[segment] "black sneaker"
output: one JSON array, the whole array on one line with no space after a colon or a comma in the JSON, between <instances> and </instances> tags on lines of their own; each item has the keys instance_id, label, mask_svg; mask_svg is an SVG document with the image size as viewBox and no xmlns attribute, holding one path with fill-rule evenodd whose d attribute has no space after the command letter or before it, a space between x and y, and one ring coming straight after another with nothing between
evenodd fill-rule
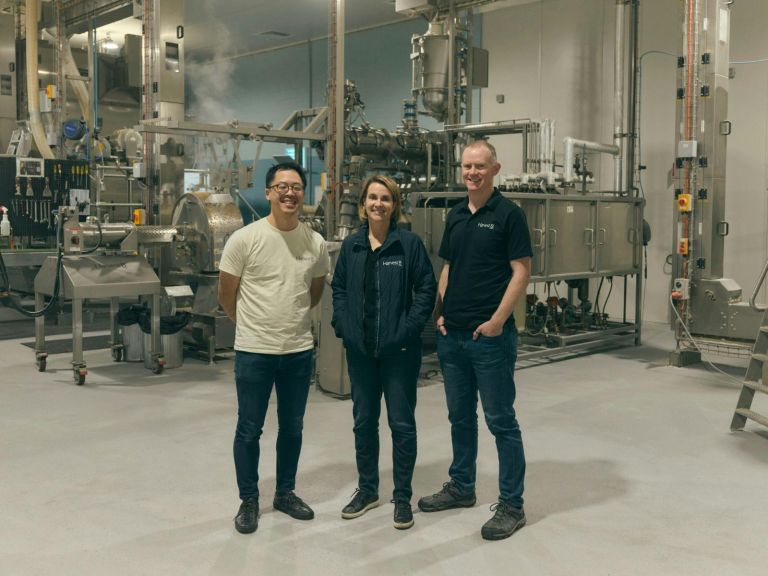
<instances>
[{"instance_id":1,"label":"black sneaker","mask_svg":"<svg viewBox=\"0 0 768 576\"><path fill-rule=\"evenodd\" d=\"M505 502L498 502L490 507L491 511L495 511L494 516L487 522L483 526L481 530L482 537L487 540L499 540L507 538L526 524L526 517L523 508L516 508Z\"/></svg>"},{"instance_id":2,"label":"black sneaker","mask_svg":"<svg viewBox=\"0 0 768 576\"><path fill-rule=\"evenodd\" d=\"M351 519L359 517L369 510L374 508L379 505L378 495L369 494L356 489L351 500L343 509L341 515L343 519Z\"/></svg>"},{"instance_id":3,"label":"black sneaker","mask_svg":"<svg viewBox=\"0 0 768 576\"><path fill-rule=\"evenodd\" d=\"M305 502L292 491L282 493L276 493L273 502L273 508L285 513L294 518L300 520L310 520L314 518L314 512Z\"/></svg>"},{"instance_id":4,"label":"black sneaker","mask_svg":"<svg viewBox=\"0 0 768 576\"><path fill-rule=\"evenodd\" d=\"M258 525L259 509L258 498L249 498L242 501L237 514L234 520L236 530L240 533L245 534L249 534L255 532Z\"/></svg>"},{"instance_id":5,"label":"black sneaker","mask_svg":"<svg viewBox=\"0 0 768 576\"><path fill-rule=\"evenodd\" d=\"M394 500L394 528L402 530L407 529L414 525L412 510L410 503L402 500Z\"/></svg>"},{"instance_id":6,"label":"black sneaker","mask_svg":"<svg viewBox=\"0 0 768 576\"><path fill-rule=\"evenodd\" d=\"M462 494L452 480L444 484L442 489L433 495L424 497L419 499L418 504L419 509L424 512L431 512L440 511L463 507L473 507L476 501L476 497L474 492Z\"/></svg>"}]
</instances>

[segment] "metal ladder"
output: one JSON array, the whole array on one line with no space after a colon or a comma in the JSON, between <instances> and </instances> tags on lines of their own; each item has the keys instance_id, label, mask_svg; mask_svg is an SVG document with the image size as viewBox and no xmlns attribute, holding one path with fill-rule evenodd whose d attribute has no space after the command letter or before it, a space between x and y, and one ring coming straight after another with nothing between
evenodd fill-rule
<instances>
[{"instance_id":1,"label":"metal ladder","mask_svg":"<svg viewBox=\"0 0 768 576\"><path fill-rule=\"evenodd\" d=\"M747 419L752 420L768 428L768 416L755 412L751 408L755 393L760 392L768 395L768 308L756 305L755 300L759 290L768 273L768 262L766 262L750 300L750 305L755 309L761 309L765 311L761 325L758 332L745 378L730 427L732 431L739 431L744 429Z\"/></svg>"}]
</instances>

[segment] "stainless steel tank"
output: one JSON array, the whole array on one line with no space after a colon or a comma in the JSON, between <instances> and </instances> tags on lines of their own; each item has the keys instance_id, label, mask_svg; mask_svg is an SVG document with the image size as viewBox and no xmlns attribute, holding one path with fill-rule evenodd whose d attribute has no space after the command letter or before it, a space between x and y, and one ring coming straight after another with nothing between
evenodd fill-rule
<instances>
[{"instance_id":1,"label":"stainless steel tank","mask_svg":"<svg viewBox=\"0 0 768 576\"><path fill-rule=\"evenodd\" d=\"M449 36L445 30L444 22L440 21L430 22L427 33L421 36L415 35L412 40L413 82L413 90L421 95L423 106L430 114L439 121L444 120L448 110L448 82L450 55L451 46Z\"/></svg>"},{"instance_id":2,"label":"stainless steel tank","mask_svg":"<svg viewBox=\"0 0 768 576\"><path fill-rule=\"evenodd\" d=\"M213 272L217 271L224 246L230 235L244 225L240 210L229 194L200 191L187 193L181 196L174 207L172 220L173 226L189 231L186 241L175 244L172 259L175 268L194 273Z\"/></svg>"}]
</instances>

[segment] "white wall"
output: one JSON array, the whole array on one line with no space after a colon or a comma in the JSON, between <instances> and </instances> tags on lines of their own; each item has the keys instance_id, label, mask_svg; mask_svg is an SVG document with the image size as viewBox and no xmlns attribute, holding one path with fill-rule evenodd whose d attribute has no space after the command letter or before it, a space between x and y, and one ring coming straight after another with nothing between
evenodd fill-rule
<instances>
[{"instance_id":1,"label":"white wall","mask_svg":"<svg viewBox=\"0 0 768 576\"><path fill-rule=\"evenodd\" d=\"M483 46L490 51L490 83L481 96L482 121L530 117L555 119L558 123L557 142L568 136L611 143L613 126L613 53L615 0L544 0L540 2L491 12L484 16ZM737 74L730 84L730 118L733 123L733 135L729 138L726 218L731 224L731 234L726 240L725 275L739 282L747 298L768 252L768 216L766 160L768 141L768 63L737 67ZM648 250L644 319L664 322L668 319L669 268L664 261L672 249L673 193L670 171L674 161L675 124L675 57L649 53L642 58L641 131L642 163L647 166L641 177L647 201L646 214L654 235ZM677 54L681 49L681 3L664 0L646 0L641 3L640 52L663 51ZM731 60L768 58L768 42L763 29L768 17L768 4L761 0L741 0L733 6ZM503 171L519 171L519 144L511 138L494 142L499 146ZM612 160L604 159L596 173L601 175L601 189L612 188ZM619 312L621 285L615 287L609 312ZM498 93L506 95L503 105L496 102Z\"/></svg>"}]
</instances>

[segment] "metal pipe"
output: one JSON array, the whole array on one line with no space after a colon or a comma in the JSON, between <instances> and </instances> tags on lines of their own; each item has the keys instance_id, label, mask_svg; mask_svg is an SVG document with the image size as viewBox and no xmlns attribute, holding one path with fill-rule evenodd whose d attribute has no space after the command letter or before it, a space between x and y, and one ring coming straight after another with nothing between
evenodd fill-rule
<instances>
[{"instance_id":1,"label":"metal pipe","mask_svg":"<svg viewBox=\"0 0 768 576\"><path fill-rule=\"evenodd\" d=\"M442 132L451 133L476 133L491 134L495 133L502 134L511 134L522 133L528 128L532 126L539 127L540 121L529 119L516 119L510 120L465 124L446 124Z\"/></svg>"},{"instance_id":2,"label":"metal pipe","mask_svg":"<svg viewBox=\"0 0 768 576\"><path fill-rule=\"evenodd\" d=\"M101 207L139 207L144 205L142 203L130 202L123 203L111 202L97 202L92 204L92 206Z\"/></svg>"},{"instance_id":3,"label":"metal pipe","mask_svg":"<svg viewBox=\"0 0 768 576\"><path fill-rule=\"evenodd\" d=\"M576 139L571 137L564 138L564 173L563 182L568 183L573 182L575 178L573 165L574 161L576 147L585 152L588 151L610 154L616 156L619 152L619 148L614 145Z\"/></svg>"},{"instance_id":4,"label":"metal pipe","mask_svg":"<svg viewBox=\"0 0 768 576\"><path fill-rule=\"evenodd\" d=\"M466 94L466 102L465 119L468 124L472 121L473 91L472 80L474 72L472 53L474 38L473 12L470 7L466 12L467 32L466 75L467 79Z\"/></svg>"},{"instance_id":5,"label":"metal pipe","mask_svg":"<svg viewBox=\"0 0 768 576\"><path fill-rule=\"evenodd\" d=\"M626 151L626 184L624 192L631 194L635 187L635 165L637 130L637 93L639 69L639 0L630 0L629 44L628 71L628 94L629 102L627 114Z\"/></svg>"},{"instance_id":6,"label":"metal pipe","mask_svg":"<svg viewBox=\"0 0 768 576\"><path fill-rule=\"evenodd\" d=\"M622 171L624 159L623 150L624 122L624 46L625 42L624 35L625 5L625 0L616 0L615 31L614 70L614 131L613 135L614 143L620 150L614 162L614 189L617 193L622 191Z\"/></svg>"},{"instance_id":7,"label":"metal pipe","mask_svg":"<svg viewBox=\"0 0 768 576\"><path fill-rule=\"evenodd\" d=\"M252 214L255 220L259 220L261 217L255 209L242 195L239 190L233 188L232 192L238 200L244 204Z\"/></svg>"},{"instance_id":8,"label":"metal pipe","mask_svg":"<svg viewBox=\"0 0 768 576\"><path fill-rule=\"evenodd\" d=\"M132 223L107 223L99 224L88 222L84 222L80 224L80 234L83 243L83 247L93 245L100 241L101 246L113 245L120 242L124 239L136 228Z\"/></svg>"},{"instance_id":9,"label":"metal pipe","mask_svg":"<svg viewBox=\"0 0 768 576\"><path fill-rule=\"evenodd\" d=\"M768 260L764 267L753 291L749 301L749 304L751 308L757 311L765 311L768 307L755 304L757 296L768 273Z\"/></svg>"},{"instance_id":10,"label":"metal pipe","mask_svg":"<svg viewBox=\"0 0 768 576\"><path fill-rule=\"evenodd\" d=\"M345 136L344 125L345 120L344 107L345 66L344 61L345 35L345 0L335 0L336 5L335 12L334 35L334 69L333 67L335 93L331 95L334 100L333 133L334 165L329 167L333 172L333 188L329 204L329 211L326 217L326 226L327 234L331 235L335 232L336 212L340 207L340 197L343 190L342 174L343 168Z\"/></svg>"},{"instance_id":11,"label":"metal pipe","mask_svg":"<svg viewBox=\"0 0 768 576\"><path fill-rule=\"evenodd\" d=\"M627 131L626 167L627 185L624 192L636 197L638 193L633 194L636 168L636 142L638 127L638 111L640 70L639 63L639 18L640 0L631 0L630 25L630 46L629 63ZM643 272L639 271L636 275L635 290L635 313L634 322L635 336L634 341L635 345L640 345L642 340L643 294ZM643 224L642 220L636 224L640 231ZM642 251L640 259L642 270Z\"/></svg>"},{"instance_id":12,"label":"metal pipe","mask_svg":"<svg viewBox=\"0 0 768 576\"><path fill-rule=\"evenodd\" d=\"M451 124L458 123L460 115L456 109L456 104L455 95L457 92L454 85L456 76L456 57L455 53L456 43L455 17L454 0L449 0L448 17L447 21L448 25L448 60L447 99L448 105L446 122Z\"/></svg>"}]
</instances>

